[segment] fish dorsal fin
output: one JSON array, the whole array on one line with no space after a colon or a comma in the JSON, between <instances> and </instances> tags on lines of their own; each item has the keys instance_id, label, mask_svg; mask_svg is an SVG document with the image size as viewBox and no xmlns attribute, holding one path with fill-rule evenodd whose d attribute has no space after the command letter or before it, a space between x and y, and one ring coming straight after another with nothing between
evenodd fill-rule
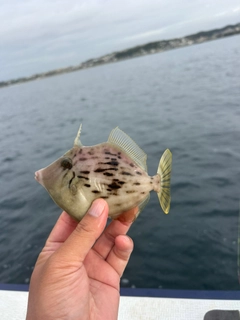
<instances>
[{"instance_id":1,"label":"fish dorsal fin","mask_svg":"<svg viewBox=\"0 0 240 320\"><path fill-rule=\"evenodd\" d=\"M80 137L82 125L81 123L76 137L74 141L74 146L80 146L81 148L82 144L80 140Z\"/></svg>"},{"instance_id":2,"label":"fish dorsal fin","mask_svg":"<svg viewBox=\"0 0 240 320\"><path fill-rule=\"evenodd\" d=\"M115 145L128 155L138 166L147 172L147 165L146 163L147 159L147 155L130 137L117 127L116 128L112 130L110 134L108 139L108 143Z\"/></svg>"}]
</instances>

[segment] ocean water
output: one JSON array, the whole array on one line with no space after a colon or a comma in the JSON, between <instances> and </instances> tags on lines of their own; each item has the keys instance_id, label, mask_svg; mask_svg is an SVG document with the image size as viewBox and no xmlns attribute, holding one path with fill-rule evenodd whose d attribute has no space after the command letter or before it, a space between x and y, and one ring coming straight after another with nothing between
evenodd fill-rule
<instances>
[{"instance_id":1,"label":"ocean water","mask_svg":"<svg viewBox=\"0 0 240 320\"><path fill-rule=\"evenodd\" d=\"M160 208L156 194L152 193L150 202L132 226L129 234L134 240L135 248L122 280L122 286L179 289L239 290L237 271L237 239L240 190L240 36L229 38L94 68L4 88L0 90L0 234L0 283L28 283L37 257L61 211L53 202L47 193L34 179L34 172L52 162L72 147L80 122L83 124L81 139L84 145L91 145L106 141L111 130L118 126L133 138L148 155L149 174L155 174L160 157L166 148L172 149L173 157L172 188L172 200L170 214L165 216Z\"/></svg>"}]
</instances>

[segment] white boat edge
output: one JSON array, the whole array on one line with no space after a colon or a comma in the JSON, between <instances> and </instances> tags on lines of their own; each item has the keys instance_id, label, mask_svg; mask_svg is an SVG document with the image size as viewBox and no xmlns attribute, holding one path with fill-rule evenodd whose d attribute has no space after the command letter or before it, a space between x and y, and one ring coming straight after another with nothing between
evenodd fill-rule
<instances>
[{"instance_id":1,"label":"white boat edge","mask_svg":"<svg viewBox=\"0 0 240 320\"><path fill-rule=\"evenodd\" d=\"M178 290L123 288L121 288L121 294L118 320L141 320L139 319L150 320L160 319L167 320L204 320L206 314L211 311L216 310L221 310L225 312L230 311L236 311L240 319L240 291L212 291ZM26 312L28 295L28 285L0 284L0 310L1 320L24 320L26 316Z\"/></svg>"}]
</instances>

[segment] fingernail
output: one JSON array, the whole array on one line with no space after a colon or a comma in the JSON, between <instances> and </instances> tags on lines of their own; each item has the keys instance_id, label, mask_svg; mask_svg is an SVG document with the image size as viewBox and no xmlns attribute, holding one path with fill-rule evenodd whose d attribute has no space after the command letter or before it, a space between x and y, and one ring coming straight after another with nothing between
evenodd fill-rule
<instances>
[{"instance_id":1,"label":"fingernail","mask_svg":"<svg viewBox=\"0 0 240 320\"><path fill-rule=\"evenodd\" d=\"M89 214L95 217L99 217L103 212L105 207L105 202L101 200L95 200L89 210L88 213Z\"/></svg>"}]
</instances>

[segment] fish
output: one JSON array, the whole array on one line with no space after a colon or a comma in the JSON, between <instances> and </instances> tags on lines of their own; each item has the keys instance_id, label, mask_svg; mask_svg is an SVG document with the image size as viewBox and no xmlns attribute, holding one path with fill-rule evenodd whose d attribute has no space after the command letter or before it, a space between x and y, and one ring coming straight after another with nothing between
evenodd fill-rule
<instances>
[{"instance_id":1,"label":"fish","mask_svg":"<svg viewBox=\"0 0 240 320\"><path fill-rule=\"evenodd\" d=\"M113 219L119 218L122 213L137 207L138 209L133 220L135 220L150 199L150 191L155 191L158 196L160 204L164 213L168 215L170 208L170 204L171 198L170 189L172 162L172 154L170 150L166 149L160 160L156 175L150 177L147 172L147 155L130 137L117 127L111 131L107 141L93 146L83 146L80 140L80 136L82 126L80 125L73 147L62 156L48 166L35 172L35 178L48 192L55 203L72 217L78 221L82 219L95 199L102 198L108 203L109 211L109 217Z\"/></svg>"}]
</instances>

